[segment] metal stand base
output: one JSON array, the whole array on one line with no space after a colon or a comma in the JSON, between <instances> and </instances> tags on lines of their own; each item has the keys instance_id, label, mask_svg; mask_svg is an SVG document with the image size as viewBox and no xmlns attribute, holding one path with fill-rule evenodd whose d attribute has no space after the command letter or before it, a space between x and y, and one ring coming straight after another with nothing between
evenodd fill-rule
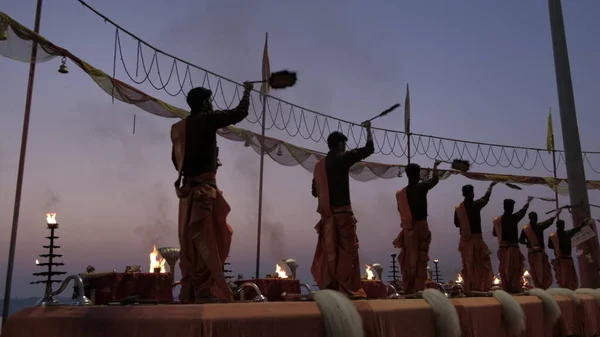
<instances>
[{"instance_id":1,"label":"metal stand base","mask_svg":"<svg viewBox=\"0 0 600 337\"><path fill-rule=\"evenodd\" d=\"M38 307L55 306L60 305L60 303L54 296L50 295L47 295L45 296L36 302L36 306Z\"/></svg>"}]
</instances>

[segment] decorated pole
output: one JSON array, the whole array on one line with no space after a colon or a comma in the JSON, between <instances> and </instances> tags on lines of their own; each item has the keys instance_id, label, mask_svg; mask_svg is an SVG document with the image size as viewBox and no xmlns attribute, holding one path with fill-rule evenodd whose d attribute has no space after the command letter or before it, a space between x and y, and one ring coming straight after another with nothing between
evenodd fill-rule
<instances>
[{"instance_id":1,"label":"decorated pole","mask_svg":"<svg viewBox=\"0 0 600 337\"><path fill-rule=\"evenodd\" d=\"M410 120L410 102L409 85L407 82L405 101L405 106L404 104L405 112L404 118L405 120L405 134L407 138L407 163L410 164L411 162L411 143Z\"/></svg>"},{"instance_id":2,"label":"decorated pole","mask_svg":"<svg viewBox=\"0 0 600 337\"><path fill-rule=\"evenodd\" d=\"M260 146L261 146L259 177L259 193L257 223L257 237L256 260L255 278L259 280L260 270L261 235L262 227L263 190L264 172L265 139L266 117L266 109L269 87L269 83L264 81L261 87L262 108L261 121L262 121ZM267 80L270 74L270 63L268 53L268 33L266 33L262 64L262 73L263 81Z\"/></svg>"},{"instance_id":3,"label":"decorated pole","mask_svg":"<svg viewBox=\"0 0 600 337\"><path fill-rule=\"evenodd\" d=\"M559 208L558 191L557 189L558 185L557 180L557 172L556 153L554 136L551 109L549 109L548 121L547 134L547 150L552 153L553 171L553 176L554 180L552 188L554 192L555 198L554 197L555 204L557 211ZM560 213L557 213L557 218L560 219Z\"/></svg>"},{"instance_id":4,"label":"decorated pole","mask_svg":"<svg viewBox=\"0 0 600 337\"><path fill-rule=\"evenodd\" d=\"M581 226L585 218L590 217L590 208L578 127L572 83L561 1L557 0L548 0L552 42L554 55L555 70L564 148L570 200L571 205L578 205L572 208L573 226ZM598 272L599 251L597 238L581 243L577 248L583 252L578 257L580 276L580 284L582 288L600 288L600 276ZM591 223L591 227L596 232L595 224ZM589 254L591 261L585 257Z\"/></svg>"},{"instance_id":5,"label":"decorated pole","mask_svg":"<svg viewBox=\"0 0 600 337\"><path fill-rule=\"evenodd\" d=\"M28 134L34 82L36 66L38 44L36 39L33 39L31 53L28 85L27 90L21 143L18 172L15 195L9 252L7 267L2 318L2 328L7 320L10 308L12 276L14 266L15 250L17 238L18 226L21 198ZM42 4L42 0L37 0L34 28L34 33L39 33L41 20Z\"/></svg>"}]
</instances>

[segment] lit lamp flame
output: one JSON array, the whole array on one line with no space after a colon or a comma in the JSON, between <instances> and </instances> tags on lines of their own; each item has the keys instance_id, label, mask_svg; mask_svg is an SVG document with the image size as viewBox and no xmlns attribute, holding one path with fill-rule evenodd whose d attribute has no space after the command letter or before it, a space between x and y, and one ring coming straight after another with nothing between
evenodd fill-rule
<instances>
[{"instance_id":1,"label":"lit lamp flame","mask_svg":"<svg viewBox=\"0 0 600 337\"><path fill-rule=\"evenodd\" d=\"M522 281L524 286L530 286L530 279L531 277L529 272L527 271L529 270L525 270L522 276Z\"/></svg>"},{"instance_id":2,"label":"lit lamp flame","mask_svg":"<svg viewBox=\"0 0 600 337\"><path fill-rule=\"evenodd\" d=\"M154 272L155 268L160 268L160 273L166 273L166 269L165 264L166 260L159 257L159 254L155 245L153 246L153 250L149 255L150 261L150 265L149 272L152 273Z\"/></svg>"},{"instance_id":3,"label":"lit lamp flame","mask_svg":"<svg viewBox=\"0 0 600 337\"><path fill-rule=\"evenodd\" d=\"M501 281L500 280L497 276L494 276L493 284L496 285L500 285Z\"/></svg>"},{"instance_id":4,"label":"lit lamp flame","mask_svg":"<svg viewBox=\"0 0 600 337\"><path fill-rule=\"evenodd\" d=\"M54 229L58 228L58 224L56 218L56 212L46 213L46 219L48 228L53 229Z\"/></svg>"},{"instance_id":5,"label":"lit lamp flame","mask_svg":"<svg viewBox=\"0 0 600 337\"><path fill-rule=\"evenodd\" d=\"M460 272L459 274L458 272L457 277L457 278L455 282L461 284L463 283L463 278Z\"/></svg>"},{"instance_id":6,"label":"lit lamp flame","mask_svg":"<svg viewBox=\"0 0 600 337\"><path fill-rule=\"evenodd\" d=\"M371 280L375 279L373 271L371 270L371 266L367 265L366 264L366 269L365 269L367 277L367 280Z\"/></svg>"},{"instance_id":7,"label":"lit lamp flame","mask_svg":"<svg viewBox=\"0 0 600 337\"><path fill-rule=\"evenodd\" d=\"M35 261L36 266L37 265L39 265L39 261L37 258Z\"/></svg>"},{"instance_id":8,"label":"lit lamp flame","mask_svg":"<svg viewBox=\"0 0 600 337\"><path fill-rule=\"evenodd\" d=\"M276 274L278 275L278 279L279 278L287 279L288 278L287 274L283 268L278 264L276 264Z\"/></svg>"}]
</instances>

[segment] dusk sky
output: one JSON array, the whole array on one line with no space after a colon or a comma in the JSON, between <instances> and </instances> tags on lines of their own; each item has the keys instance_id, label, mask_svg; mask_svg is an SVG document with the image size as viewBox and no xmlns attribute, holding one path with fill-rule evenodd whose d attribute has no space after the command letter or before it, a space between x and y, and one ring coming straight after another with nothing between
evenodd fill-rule
<instances>
[{"instance_id":1,"label":"dusk sky","mask_svg":"<svg viewBox=\"0 0 600 337\"><path fill-rule=\"evenodd\" d=\"M347 0L287 2L268 0L220 0L157 2L133 0L89 0L89 4L151 45L197 65L237 81L260 79L264 34L268 31L271 70L290 69L298 71L299 81L296 87L271 94L310 109L353 122L366 120L392 104L404 102L406 83L411 84L412 132L473 141L545 148L547 112L552 107L557 149L563 149L562 144L547 1L415 1L392 2ZM12 297L42 295L44 287L29 285L31 273L41 271L33 264L46 242L45 212L55 211L60 224L58 244L69 274L82 272L91 264L99 271L124 271L126 265L139 264L147 272L152 245L177 247L177 199L172 187L177 175L171 162L170 126L177 120L158 117L121 102L115 102L70 61L68 76L58 74L59 58L37 66L16 256ZM273 272L280 258L295 258L300 265L299 276L304 283L314 284L309 270L317 239L314 227L318 220L316 201L310 194L311 173L301 167L284 167L265 157L265 200L261 276ZM563 6L582 147L584 151L598 151L598 91L600 87L599 1L593 0L563 1ZM241 143L218 138L222 163L217 180L233 210L228 219L235 232L229 261L234 272L253 277L255 266L259 156ZM0 115L0 288L4 285L29 64L0 57ZM45 2L40 34L108 74L112 74L115 29L75 1ZM362 264L381 263L388 270L393 241L400 229L394 194L407 183L405 178L364 182L351 181L352 200L357 219ZM458 232L453 223L453 206L461 200L460 187L470 181L454 176L430 192L429 221L433 236L431 259L439 258L444 279L455 278L460 268ZM554 197L549 187L526 187L518 194L499 184L483 213L485 236L496 268L496 240L491 236L493 216L501 214L502 198L513 197L519 208L529 195ZM0 10L33 30L36 0L4 1ZM187 110L183 94L173 97L146 84L132 84L118 59L115 77L155 97ZM551 176L542 166L530 171L478 164L472 171L480 172ZM266 135L315 150L326 151L326 144L288 135L281 131L268 131ZM374 123L374 127L404 130L402 108ZM121 35L128 71L136 72L135 40ZM539 212L542 221L554 204L534 200L531 209ZM374 154L368 161L405 164L407 159ZM487 188L488 182L472 182L479 197ZM586 164L587 180L600 180L600 176ZM429 168L434 160L418 156L413 161ZM260 133L260 127L244 121L237 126ZM590 191L590 202L600 204L600 193ZM590 157L593 168L600 173L600 161ZM136 134L132 134L134 113L137 121ZM563 162L558 176L566 176ZM164 58L165 71L169 70L169 60Z\"/></svg>"}]
</instances>

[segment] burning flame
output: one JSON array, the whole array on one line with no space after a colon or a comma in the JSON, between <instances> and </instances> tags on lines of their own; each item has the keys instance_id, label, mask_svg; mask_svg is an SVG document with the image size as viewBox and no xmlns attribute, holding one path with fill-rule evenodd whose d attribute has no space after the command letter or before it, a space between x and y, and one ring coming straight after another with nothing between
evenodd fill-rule
<instances>
[{"instance_id":1,"label":"burning flame","mask_svg":"<svg viewBox=\"0 0 600 337\"><path fill-rule=\"evenodd\" d=\"M501 281L500 280L497 276L494 276L493 284L496 285L500 285Z\"/></svg>"},{"instance_id":2,"label":"burning flame","mask_svg":"<svg viewBox=\"0 0 600 337\"><path fill-rule=\"evenodd\" d=\"M463 278L460 272L459 274L458 272L457 277L457 278L455 282L458 283L463 283Z\"/></svg>"},{"instance_id":3,"label":"burning flame","mask_svg":"<svg viewBox=\"0 0 600 337\"><path fill-rule=\"evenodd\" d=\"M529 285L530 285L529 281L530 275L528 271L529 270L525 270L522 276L522 280L523 284L528 286Z\"/></svg>"},{"instance_id":4,"label":"burning flame","mask_svg":"<svg viewBox=\"0 0 600 337\"><path fill-rule=\"evenodd\" d=\"M57 224L56 217L56 213L54 212L50 213L48 213L46 214L47 220L47 224Z\"/></svg>"},{"instance_id":5,"label":"burning flame","mask_svg":"<svg viewBox=\"0 0 600 337\"><path fill-rule=\"evenodd\" d=\"M161 258L159 258L159 254L155 245L153 246L153 250L149 255L150 260L150 264L149 273L153 273L155 268L160 268L160 273L166 273L165 260Z\"/></svg>"},{"instance_id":6,"label":"burning flame","mask_svg":"<svg viewBox=\"0 0 600 337\"><path fill-rule=\"evenodd\" d=\"M287 279L288 278L287 274L283 268L281 268L279 264L276 264L276 272L279 278Z\"/></svg>"},{"instance_id":7,"label":"burning flame","mask_svg":"<svg viewBox=\"0 0 600 337\"><path fill-rule=\"evenodd\" d=\"M36 266L37 265L39 265L39 261L37 258L35 261Z\"/></svg>"},{"instance_id":8,"label":"burning flame","mask_svg":"<svg viewBox=\"0 0 600 337\"><path fill-rule=\"evenodd\" d=\"M367 280L371 280L375 279L373 271L371 270L371 266L367 265L366 264L366 268Z\"/></svg>"}]
</instances>

